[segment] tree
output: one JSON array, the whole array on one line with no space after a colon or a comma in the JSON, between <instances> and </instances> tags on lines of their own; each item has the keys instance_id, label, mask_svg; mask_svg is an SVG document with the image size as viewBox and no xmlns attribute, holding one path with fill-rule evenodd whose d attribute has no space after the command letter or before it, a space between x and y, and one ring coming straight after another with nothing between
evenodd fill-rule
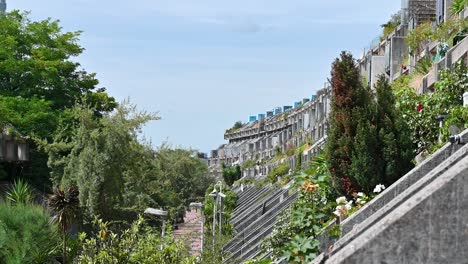
<instances>
[{"instance_id":1,"label":"tree","mask_svg":"<svg viewBox=\"0 0 468 264\"><path fill-rule=\"evenodd\" d=\"M342 192L349 195L361 191L368 193L378 184L384 184L389 185L410 170L413 166L411 162L414 156L411 135L402 115L397 109L393 92L385 76L380 76L375 88L376 94L374 98L370 89L362 86L359 81L358 70L351 55L343 52L341 58L336 60L333 65L331 82L333 91L332 108L330 116L330 127L327 145L327 156L332 176L338 187Z\"/></svg>"},{"instance_id":2,"label":"tree","mask_svg":"<svg viewBox=\"0 0 468 264\"><path fill-rule=\"evenodd\" d=\"M125 182L124 174L131 167L132 157L130 151L134 149L133 145L137 143L137 137L142 125L148 121L158 119L155 115L144 112L137 112L134 106L124 102L114 113L106 114L101 118L96 118L92 110L88 108L75 108L75 114L79 122L73 137L67 141L62 139L58 139L47 147L50 156L49 163L52 169L52 180L55 186L61 186L65 188L72 186L77 186L81 205L89 215L101 215L107 217L112 217L112 212L118 205L122 206Z\"/></svg>"},{"instance_id":3,"label":"tree","mask_svg":"<svg viewBox=\"0 0 468 264\"><path fill-rule=\"evenodd\" d=\"M76 217L78 211L79 203L78 195L79 193L78 189L74 187L69 187L66 191L58 189L55 189L53 194L49 196L48 201L49 208L55 213L54 219L59 225L61 229L63 238L63 263L67 262L67 253L66 234L69 227L73 222Z\"/></svg>"},{"instance_id":4,"label":"tree","mask_svg":"<svg viewBox=\"0 0 468 264\"><path fill-rule=\"evenodd\" d=\"M223 164L223 170L222 172L223 178L225 182L228 186L231 186L235 181L239 180L242 176L242 174L240 166L238 165L230 167L226 167L224 163Z\"/></svg>"},{"instance_id":5,"label":"tree","mask_svg":"<svg viewBox=\"0 0 468 264\"><path fill-rule=\"evenodd\" d=\"M396 101L392 88L384 75L381 75L375 85L376 91L377 114L376 119L379 143L382 147L380 156L382 160L383 177L380 182L385 185L389 185L397 180L403 175L409 171L413 166L412 160L415 156L414 151L415 147L412 141L411 130L405 121L401 112L396 107ZM375 184L370 187L373 188Z\"/></svg>"},{"instance_id":6,"label":"tree","mask_svg":"<svg viewBox=\"0 0 468 264\"><path fill-rule=\"evenodd\" d=\"M12 125L21 134L41 138L49 138L57 126L59 118L59 112L52 109L52 102L35 97L29 98L4 96L0 96L0 123Z\"/></svg>"},{"instance_id":7,"label":"tree","mask_svg":"<svg viewBox=\"0 0 468 264\"><path fill-rule=\"evenodd\" d=\"M181 218L188 204L203 197L206 187L213 181L207 174L208 169L206 164L198 158L195 150L174 149L165 144L155 150L150 144L138 139L140 129L147 121L159 119L156 115L137 111L133 105L125 102L118 107L114 113L105 114L101 117L96 117L91 109L85 108L74 108L74 118L78 121L71 136L56 137L53 143L46 146L49 156L49 165L51 169L51 177L54 185L63 188L71 186L78 186L80 203L87 216L98 215L106 220L120 220L127 224L147 207L163 208L169 211L174 219Z\"/></svg>"},{"instance_id":8,"label":"tree","mask_svg":"<svg viewBox=\"0 0 468 264\"><path fill-rule=\"evenodd\" d=\"M63 32L58 22L48 19L36 22L29 19L28 14L14 11L0 17L0 124L9 124L16 128L20 134L28 138L31 162L27 164L21 164L21 170L15 170L18 164L0 164L2 170L20 171L23 176L28 179L31 184L42 191L51 191L51 185L47 163L48 157L42 148L41 140L52 140L56 133L65 133L57 130L63 123L69 125L76 121L71 118L70 110L76 104L86 104L92 108L96 117L112 110L116 107L115 99L106 94L105 88L98 87L98 81L93 73L87 73L75 59L85 50L78 44L80 32ZM73 132L67 131L69 136ZM0 175L6 175L4 171Z\"/></svg>"},{"instance_id":9,"label":"tree","mask_svg":"<svg viewBox=\"0 0 468 264\"><path fill-rule=\"evenodd\" d=\"M363 123L360 128L359 123L368 120L370 108L364 108L371 102L369 93L361 84L359 76L359 71L355 65L355 61L351 54L342 51L340 58L336 59L332 65L331 78L330 82L332 87L332 92L333 96L331 106L330 121L330 127L328 135L326 154L330 167L330 171L337 188L346 193L350 194L357 191L358 188L356 180L350 175L353 158L355 160L362 159L355 151L354 146L355 138L359 129L361 134L367 133L366 129L371 127ZM361 161L366 163L369 161Z\"/></svg>"},{"instance_id":10,"label":"tree","mask_svg":"<svg viewBox=\"0 0 468 264\"><path fill-rule=\"evenodd\" d=\"M21 13L17 11L13 11L4 16L0 17L0 95L28 98L39 97L52 102L52 108L57 109L71 108L78 102L86 101L99 111L109 111L116 107L115 99L107 95L104 88L97 88L98 82L93 73L88 73L76 62L72 58L80 55L84 50L78 43L81 31L63 33L58 21L47 19L39 22L31 21L28 17L28 13Z\"/></svg>"}]
</instances>

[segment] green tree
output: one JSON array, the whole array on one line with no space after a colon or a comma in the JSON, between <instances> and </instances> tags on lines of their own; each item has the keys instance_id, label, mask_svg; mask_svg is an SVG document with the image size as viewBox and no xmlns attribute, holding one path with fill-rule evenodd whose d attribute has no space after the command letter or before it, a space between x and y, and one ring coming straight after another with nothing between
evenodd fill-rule
<instances>
[{"instance_id":1,"label":"green tree","mask_svg":"<svg viewBox=\"0 0 468 264\"><path fill-rule=\"evenodd\" d=\"M368 90L362 86L359 76L359 72L356 66L355 61L351 54L342 51L340 58L336 59L332 65L331 78L332 94L333 94L331 106L330 121L326 151L326 155L330 166L330 172L338 189L349 194L356 192L358 188L356 180L351 176L352 164L353 160L360 160L364 163L368 163L368 160L363 158L360 153L355 153L355 139L359 128L362 137L366 137L367 130L370 126L363 124L359 127L359 123L369 120L371 108L368 107L371 101Z\"/></svg>"},{"instance_id":2,"label":"green tree","mask_svg":"<svg viewBox=\"0 0 468 264\"><path fill-rule=\"evenodd\" d=\"M132 159L128 159L130 150L134 149L132 145L137 143L137 137L142 125L151 120L158 119L155 115L144 112L137 112L134 106L124 103L114 113L106 114L101 118L96 118L92 110L76 108L75 110L79 123L74 136L68 142L58 138L53 144L47 146L50 158L49 164L52 168L52 179L55 186L62 186L66 188L73 186L78 186L80 203L88 214L110 217L116 206L122 205L125 182L124 174L131 166ZM141 175L135 175L136 178Z\"/></svg>"},{"instance_id":3,"label":"green tree","mask_svg":"<svg viewBox=\"0 0 468 264\"><path fill-rule=\"evenodd\" d=\"M373 188L376 184L382 183L386 185L390 185L410 170L413 166L412 160L415 155L414 153L415 147L412 140L411 131L408 125L405 121L402 114L396 106L396 100L392 88L384 75L381 75L375 86L376 92L377 113L376 120L379 144L381 145L381 153L379 156L382 160L382 169L383 177L379 183L374 184L369 188Z\"/></svg>"},{"instance_id":4,"label":"green tree","mask_svg":"<svg viewBox=\"0 0 468 264\"><path fill-rule=\"evenodd\" d=\"M49 165L52 171L51 176L55 186L61 186L65 188L76 185L80 193L79 197L80 203L87 215L99 215L106 220L121 220L128 223L147 207L163 208L169 211L172 219L181 219L186 207L191 202L202 199L207 186L213 181L208 175L207 165L199 159L195 150L175 149L165 144L154 150L150 144L138 139L140 129L148 121L158 119L155 115L137 111L134 106L123 102L114 113L105 114L101 117L96 117L90 109L75 108L73 117L78 121L71 137L66 132L64 137L56 137L53 143L45 146L49 155Z\"/></svg>"},{"instance_id":5,"label":"green tree","mask_svg":"<svg viewBox=\"0 0 468 264\"><path fill-rule=\"evenodd\" d=\"M235 181L239 180L242 176L242 174L240 166L238 165L231 167L226 167L224 163L223 165L223 170L222 172L223 178L225 182L228 186L231 186Z\"/></svg>"},{"instance_id":6,"label":"green tree","mask_svg":"<svg viewBox=\"0 0 468 264\"><path fill-rule=\"evenodd\" d=\"M21 13L17 11L13 11L4 16L0 17L0 94L8 96L19 96L25 98L39 97L51 101L54 109L71 108L75 103L85 100L99 111L108 111L113 109L116 105L114 98L108 96L103 88L97 88L98 82L94 74L88 73L80 67L80 64L71 59L80 55L84 49L77 43L81 32L62 32L59 22L48 19L38 22L29 20L28 13Z\"/></svg>"},{"instance_id":7,"label":"green tree","mask_svg":"<svg viewBox=\"0 0 468 264\"><path fill-rule=\"evenodd\" d=\"M344 193L349 195L358 191L371 192L376 185L382 183L388 186L412 168L412 160L414 156L414 147L412 143L411 134L402 114L396 107L396 102L392 89L384 75L380 76L375 86L375 98L369 89L362 86L359 81L358 70L351 55L343 52L341 58L336 60L333 65L331 82L333 91L332 108L330 122L329 138L327 144L327 156L330 166L330 171L340 190Z\"/></svg>"}]
</instances>

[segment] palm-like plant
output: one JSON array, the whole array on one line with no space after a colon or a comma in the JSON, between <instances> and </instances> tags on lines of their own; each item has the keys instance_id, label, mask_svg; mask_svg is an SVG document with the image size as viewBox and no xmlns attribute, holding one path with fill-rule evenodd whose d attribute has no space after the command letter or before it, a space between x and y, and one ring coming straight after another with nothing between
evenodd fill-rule
<instances>
[{"instance_id":1,"label":"palm-like plant","mask_svg":"<svg viewBox=\"0 0 468 264\"><path fill-rule=\"evenodd\" d=\"M79 190L75 187L69 187L66 191L59 189L55 189L53 194L49 196L48 203L51 210L55 212L54 220L57 221L62 231L63 239L63 263L67 262L66 261L66 252L67 248L66 241L66 237L67 229L74 219L76 217L79 206Z\"/></svg>"},{"instance_id":2,"label":"palm-like plant","mask_svg":"<svg viewBox=\"0 0 468 264\"><path fill-rule=\"evenodd\" d=\"M13 186L11 187L10 191L7 192L6 196L9 201L15 204L19 203L24 204L29 203L32 199L32 194L30 186L24 181L20 179L16 181L15 181Z\"/></svg>"}]
</instances>

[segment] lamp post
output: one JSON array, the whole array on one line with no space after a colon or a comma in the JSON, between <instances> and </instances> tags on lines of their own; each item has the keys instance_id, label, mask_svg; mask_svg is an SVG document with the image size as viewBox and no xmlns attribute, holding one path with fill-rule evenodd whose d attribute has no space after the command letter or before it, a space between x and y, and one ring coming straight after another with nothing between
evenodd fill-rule
<instances>
[{"instance_id":1,"label":"lamp post","mask_svg":"<svg viewBox=\"0 0 468 264\"><path fill-rule=\"evenodd\" d=\"M203 204L201 203L190 203L190 207L195 208L200 208L201 218L201 238L200 251L203 252L204 236L204 224L205 218L204 220Z\"/></svg>"},{"instance_id":2,"label":"lamp post","mask_svg":"<svg viewBox=\"0 0 468 264\"><path fill-rule=\"evenodd\" d=\"M215 244L215 234L216 218L217 214L216 216L217 211L216 211L218 192L217 194L216 185L214 189L209 195L209 196L214 198L215 199L214 203L213 216L212 235L212 249L214 252Z\"/></svg>"},{"instance_id":3,"label":"lamp post","mask_svg":"<svg viewBox=\"0 0 468 264\"><path fill-rule=\"evenodd\" d=\"M148 208L146 209L145 209L144 213L147 214L155 216L159 217L158 216L162 218L162 229L161 236L164 237L165 235L165 227L166 221L167 211L164 211L160 209Z\"/></svg>"},{"instance_id":4,"label":"lamp post","mask_svg":"<svg viewBox=\"0 0 468 264\"><path fill-rule=\"evenodd\" d=\"M219 216L219 235L223 234L222 233L222 199L226 197L226 195L222 193L222 183L223 182L219 181L214 185L214 187L213 191L209 194L209 196L214 198L213 220L212 233L213 238L212 245L213 251L215 246L216 226L216 219L218 216L217 206L218 202L220 203ZM219 187L219 191L217 190L217 186Z\"/></svg>"}]
</instances>

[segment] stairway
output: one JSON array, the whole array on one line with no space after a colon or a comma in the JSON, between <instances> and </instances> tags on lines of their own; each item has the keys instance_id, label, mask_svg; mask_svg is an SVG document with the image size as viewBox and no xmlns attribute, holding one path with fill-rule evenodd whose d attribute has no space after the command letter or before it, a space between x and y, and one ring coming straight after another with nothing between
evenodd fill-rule
<instances>
[{"instance_id":1,"label":"stairway","mask_svg":"<svg viewBox=\"0 0 468 264\"><path fill-rule=\"evenodd\" d=\"M251 187L243 192L238 193L239 197L238 204L232 216L229 220L233 226L236 233L234 237L227 243L223 246L223 251L228 253L227 257L223 263L241 263L246 260L254 258L261 252L260 245L263 239L270 235L276 222L276 219L282 211L288 208L297 198L297 192L290 191L288 186L279 188L270 185L259 188Z\"/></svg>"},{"instance_id":2,"label":"stairway","mask_svg":"<svg viewBox=\"0 0 468 264\"><path fill-rule=\"evenodd\" d=\"M341 223L340 228L342 232L341 236L336 242L325 237L321 238L323 252L313 263L337 263L468 263L468 145L462 142L468 142L468 129L460 135L462 145L456 142L447 144L392 185L353 215Z\"/></svg>"},{"instance_id":3,"label":"stairway","mask_svg":"<svg viewBox=\"0 0 468 264\"><path fill-rule=\"evenodd\" d=\"M185 243L190 249L191 256L196 256L200 255L202 248L201 240L202 228L202 215L200 211L193 209L185 213L184 219L184 223L180 224L179 225L178 229L173 232L174 238L178 241Z\"/></svg>"}]
</instances>

